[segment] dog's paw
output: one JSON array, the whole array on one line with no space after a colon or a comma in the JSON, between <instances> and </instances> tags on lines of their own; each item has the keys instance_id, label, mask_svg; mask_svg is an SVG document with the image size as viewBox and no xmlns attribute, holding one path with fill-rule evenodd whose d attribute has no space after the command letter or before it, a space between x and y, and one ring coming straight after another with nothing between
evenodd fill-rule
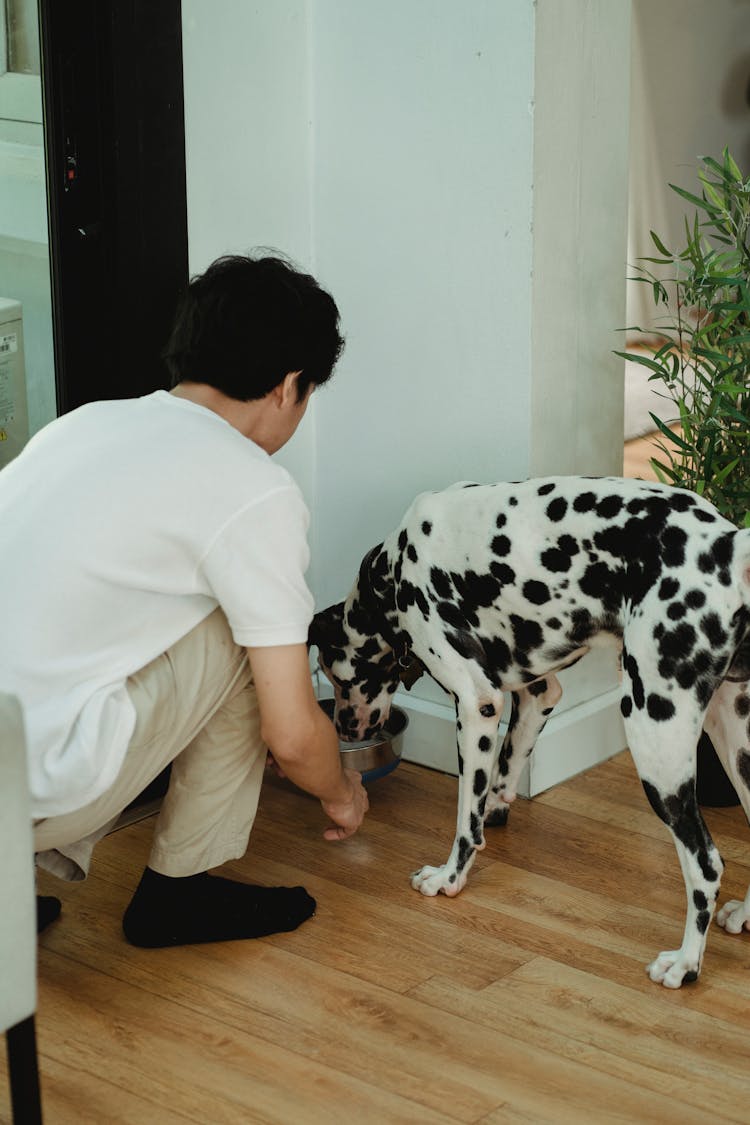
<instances>
[{"instance_id":1,"label":"dog's paw","mask_svg":"<svg viewBox=\"0 0 750 1125\"><path fill-rule=\"evenodd\" d=\"M682 954L682 950L661 952L656 959L647 966L646 970L651 980L668 988L677 989L684 983L690 983L698 979L698 966L689 962Z\"/></svg>"},{"instance_id":2,"label":"dog's paw","mask_svg":"<svg viewBox=\"0 0 750 1125\"><path fill-rule=\"evenodd\" d=\"M509 808L506 804L502 806L492 809L487 813L484 819L484 826L488 827L505 826L508 820Z\"/></svg>"},{"instance_id":3,"label":"dog's paw","mask_svg":"<svg viewBox=\"0 0 750 1125\"><path fill-rule=\"evenodd\" d=\"M716 918L717 923L729 933L738 934L745 928L750 930L750 913L743 902L736 900L730 900L718 912Z\"/></svg>"},{"instance_id":4,"label":"dog's paw","mask_svg":"<svg viewBox=\"0 0 750 1125\"><path fill-rule=\"evenodd\" d=\"M427 896L434 896L441 892L450 897L457 895L465 884L467 875L464 871L460 876L450 865L444 865L440 867L425 866L411 874L410 879L412 888Z\"/></svg>"}]
</instances>

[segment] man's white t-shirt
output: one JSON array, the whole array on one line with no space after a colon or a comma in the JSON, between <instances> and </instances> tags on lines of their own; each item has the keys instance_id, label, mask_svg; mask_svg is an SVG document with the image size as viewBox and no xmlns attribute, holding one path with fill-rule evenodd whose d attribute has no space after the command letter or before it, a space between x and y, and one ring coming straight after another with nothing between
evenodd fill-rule
<instances>
[{"instance_id":1,"label":"man's white t-shirt","mask_svg":"<svg viewBox=\"0 0 750 1125\"><path fill-rule=\"evenodd\" d=\"M161 390L143 398L89 404L55 421L33 437L19 457L0 473L0 597L3 608L0 647L0 689L18 695L24 710L34 817L48 817L83 807L108 788L118 775L136 717L125 686L127 677L148 664L220 606L227 616L236 644L249 647L305 643L314 603L306 583L308 513L299 489L286 470L214 412Z\"/></svg>"}]
</instances>

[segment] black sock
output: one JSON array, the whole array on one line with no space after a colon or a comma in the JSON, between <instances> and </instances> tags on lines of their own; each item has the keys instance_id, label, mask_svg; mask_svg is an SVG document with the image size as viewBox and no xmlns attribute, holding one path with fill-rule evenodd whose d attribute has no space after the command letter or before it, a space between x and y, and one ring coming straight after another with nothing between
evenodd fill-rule
<instances>
[{"instance_id":1,"label":"black sock","mask_svg":"<svg viewBox=\"0 0 750 1125\"><path fill-rule=\"evenodd\" d=\"M61 901L57 898L53 896L44 896L36 895L36 902L37 924L37 934L39 934L52 922L57 919L61 912Z\"/></svg>"},{"instance_id":2,"label":"black sock","mask_svg":"<svg viewBox=\"0 0 750 1125\"><path fill-rule=\"evenodd\" d=\"M316 902L303 888L270 888L241 883L205 873L184 877L167 877L147 867L123 918L123 931L131 945L150 948L250 938L294 930L315 912Z\"/></svg>"}]
</instances>

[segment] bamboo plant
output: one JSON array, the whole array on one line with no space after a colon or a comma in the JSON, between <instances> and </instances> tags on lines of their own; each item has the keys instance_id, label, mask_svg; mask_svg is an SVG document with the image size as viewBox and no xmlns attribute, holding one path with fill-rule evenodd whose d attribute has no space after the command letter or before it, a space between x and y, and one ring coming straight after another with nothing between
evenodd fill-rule
<instances>
[{"instance_id":1,"label":"bamboo plant","mask_svg":"<svg viewBox=\"0 0 750 1125\"><path fill-rule=\"evenodd\" d=\"M659 314L655 329L647 329L653 342L645 353L620 352L616 353L649 369L650 380L660 384L660 392L675 404L674 422L670 424L651 414L659 433L657 444L660 455L651 460L659 480L705 495L725 517L738 526L750 526L750 220L750 180L746 180L726 147L721 162L709 157L700 158L700 196L672 184L671 188L696 209L692 221L685 216L685 245L675 250L668 249L663 239L651 230L656 256L639 259L636 280L649 285ZM657 277L651 267L661 267Z\"/></svg>"}]
</instances>

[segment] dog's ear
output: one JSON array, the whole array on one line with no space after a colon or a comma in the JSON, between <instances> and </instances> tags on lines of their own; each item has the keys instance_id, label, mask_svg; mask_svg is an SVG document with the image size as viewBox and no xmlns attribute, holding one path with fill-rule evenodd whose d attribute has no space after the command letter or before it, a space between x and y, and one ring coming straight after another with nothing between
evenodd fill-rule
<instances>
[{"instance_id":1,"label":"dog's ear","mask_svg":"<svg viewBox=\"0 0 750 1125\"><path fill-rule=\"evenodd\" d=\"M309 649L313 644L321 650L333 647L341 648L344 638L343 630L344 602L340 602L316 613L309 627L307 643Z\"/></svg>"},{"instance_id":2,"label":"dog's ear","mask_svg":"<svg viewBox=\"0 0 750 1125\"><path fill-rule=\"evenodd\" d=\"M398 662L398 673L400 681L406 690L410 690L413 685L422 675L426 670L422 662L417 658L411 655L405 655L400 658Z\"/></svg>"}]
</instances>

